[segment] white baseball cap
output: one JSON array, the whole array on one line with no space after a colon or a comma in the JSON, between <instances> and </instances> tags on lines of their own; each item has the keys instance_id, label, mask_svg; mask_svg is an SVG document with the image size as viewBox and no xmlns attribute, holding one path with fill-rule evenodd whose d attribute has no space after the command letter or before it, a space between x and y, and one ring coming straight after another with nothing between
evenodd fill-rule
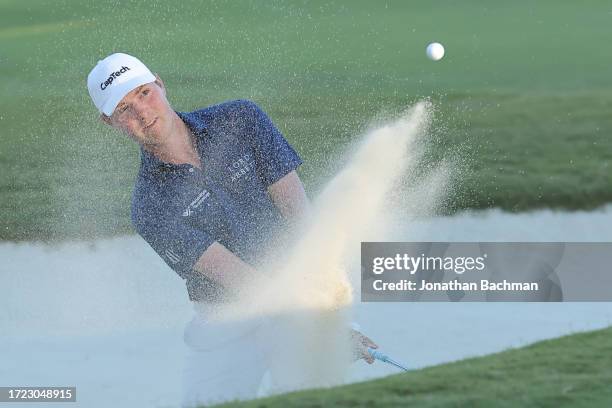
<instances>
[{"instance_id":1,"label":"white baseball cap","mask_svg":"<svg viewBox=\"0 0 612 408\"><path fill-rule=\"evenodd\" d=\"M152 73L141 61L134 57L123 53L115 53L98 62L88 75L87 82L89 93L94 103L98 110L108 116L112 114L118 104L124 96L134 89L146 83L154 82L156 78Z\"/></svg>"}]
</instances>

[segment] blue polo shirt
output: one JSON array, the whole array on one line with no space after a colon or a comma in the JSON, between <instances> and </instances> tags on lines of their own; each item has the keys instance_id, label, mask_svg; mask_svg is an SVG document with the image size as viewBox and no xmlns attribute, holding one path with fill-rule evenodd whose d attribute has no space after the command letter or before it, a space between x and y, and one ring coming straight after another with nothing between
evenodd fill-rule
<instances>
[{"instance_id":1,"label":"blue polo shirt","mask_svg":"<svg viewBox=\"0 0 612 408\"><path fill-rule=\"evenodd\" d=\"M202 166L201 170L189 164L172 164L163 162L141 147L141 165L133 193L131 215L135 229L178 275L185 280L190 300L215 302L224 299L222 288L192 268L206 249L216 240L246 262L255 265L259 254L266 249L266 240L274 230L282 225L282 217L270 198L266 188L299 166L302 161L269 118L255 103L237 99L188 113L176 112L194 134Z\"/></svg>"}]
</instances>

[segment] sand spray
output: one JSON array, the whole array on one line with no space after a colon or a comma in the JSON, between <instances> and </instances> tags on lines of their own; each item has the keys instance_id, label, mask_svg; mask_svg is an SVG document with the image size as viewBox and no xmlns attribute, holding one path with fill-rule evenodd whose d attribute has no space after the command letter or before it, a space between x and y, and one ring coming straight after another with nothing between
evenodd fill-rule
<instances>
[{"instance_id":1,"label":"sand spray","mask_svg":"<svg viewBox=\"0 0 612 408\"><path fill-rule=\"evenodd\" d=\"M259 333L260 341L271 347L268 357L274 383L270 390L276 392L308 387L328 386L342 383L348 368L353 360L349 327L351 305L355 296L350 276L360 273L348 267L359 253L360 244L373 230L379 239L384 237L390 220L387 211L392 203L391 192L417 165L422 152L423 139L430 121L431 107L428 102L420 102L407 111L401 118L369 132L357 147L348 163L325 187L315 201L313 214L304 227L299 242L285 248L279 248L265 278L251 284L241 292L240 300L217 311L215 319L261 319L266 322ZM420 188L420 193L429 195L411 200L415 205L422 205L420 201L430 201L435 189L443 185L443 174L429 175L426 188Z\"/></svg>"}]
</instances>

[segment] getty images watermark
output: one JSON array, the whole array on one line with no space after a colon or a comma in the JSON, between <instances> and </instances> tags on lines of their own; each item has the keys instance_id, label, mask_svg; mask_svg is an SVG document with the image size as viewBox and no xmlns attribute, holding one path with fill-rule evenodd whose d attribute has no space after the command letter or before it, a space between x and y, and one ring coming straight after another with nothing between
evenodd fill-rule
<instances>
[{"instance_id":1,"label":"getty images watermark","mask_svg":"<svg viewBox=\"0 0 612 408\"><path fill-rule=\"evenodd\" d=\"M362 270L361 301L507 301L530 302L594 301L612 301L612 243L502 243L496 242L468 243L416 242L363 242L361 249L361 266Z\"/></svg>"}]
</instances>

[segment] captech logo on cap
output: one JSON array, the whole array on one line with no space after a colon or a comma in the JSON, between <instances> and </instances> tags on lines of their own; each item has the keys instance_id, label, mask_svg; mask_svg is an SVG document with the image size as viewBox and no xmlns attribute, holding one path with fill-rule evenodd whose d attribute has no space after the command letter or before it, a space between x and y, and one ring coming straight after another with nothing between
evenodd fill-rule
<instances>
[{"instance_id":1,"label":"captech logo on cap","mask_svg":"<svg viewBox=\"0 0 612 408\"><path fill-rule=\"evenodd\" d=\"M100 86L101 90L105 90L114 80L114 79L118 77L125 72L130 70L130 68L125 66L121 66L123 67L118 71L112 72L105 82L101 83Z\"/></svg>"}]
</instances>

